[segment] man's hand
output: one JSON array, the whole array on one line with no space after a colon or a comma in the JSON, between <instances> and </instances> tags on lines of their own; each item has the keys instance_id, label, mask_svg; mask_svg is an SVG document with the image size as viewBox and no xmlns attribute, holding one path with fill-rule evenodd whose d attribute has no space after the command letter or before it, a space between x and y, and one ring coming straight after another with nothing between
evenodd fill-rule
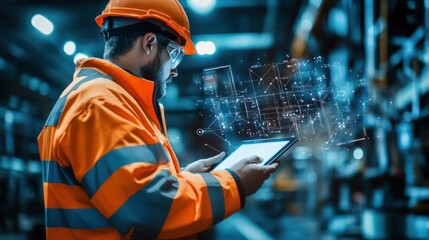
<instances>
[{"instance_id":1,"label":"man's hand","mask_svg":"<svg viewBox=\"0 0 429 240\"><path fill-rule=\"evenodd\" d=\"M221 152L221 153L217 155L210 158L202 159L196 161L188 165L184 170L184 171L188 171L192 173L202 173L210 171L214 165L222 160L225 155L225 152Z\"/></svg>"},{"instance_id":2,"label":"man's hand","mask_svg":"<svg viewBox=\"0 0 429 240\"><path fill-rule=\"evenodd\" d=\"M232 170L239 176L241 183L243 187L244 194L246 197L254 193L261 187L263 183L270 175L272 173L279 167L279 162L275 162L267 166L259 165L262 161L258 156L255 155L250 157L243 159L239 161L230 168Z\"/></svg>"}]
</instances>

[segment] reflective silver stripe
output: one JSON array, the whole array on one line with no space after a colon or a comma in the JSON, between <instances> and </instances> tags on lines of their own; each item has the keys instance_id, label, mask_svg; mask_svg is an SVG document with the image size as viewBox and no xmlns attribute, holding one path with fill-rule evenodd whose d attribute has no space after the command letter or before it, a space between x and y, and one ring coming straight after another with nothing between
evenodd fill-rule
<instances>
[{"instance_id":1,"label":"reflective silver stripe","mask_svg":"<svg viewBox=\"0 0 429 240\"><path fill-rule=\"evenodd\" d=\"M224 196L222 188L217 178L210 173L202 173L201 175L206 183L206 184L208 191L210 200L212 212L212 225L214 225L223 220L225 216L225 211Z\"/></svg>"},{"instance_id":2,"label":"reflective silver stripe","mask_svg":"<svg viewBox=\"0 0 429 240\"><path fill-rule=\"evenodd\" d=\"M132 196L109 218L109 222L111 222L121 234L124 234L134 227L134 230L131 239L156 239L160 233L163 226L167 218L179 186L177 178L173 176L166 170L162 170L159 174L154 177L146 186Z\"/></svg>"},{"instance_id":3,"label":"reflective silver stripe","mask_svg":"<svg viewBox=\"0 0 429 240\"><path fill-rule=\"evenodd\" d=\"M47 126L57 126L66 102L68 97L72 92L76 90L83 84L92 80L99 78L104 78L112 80L110 79L112 78L100 72L93 69L83 69L79 72L78 77L85 76L86 76L86 78L80 81L73 86L64 96L59 98L55 104L45 124L45 128Z\"/></svg>"},{"instance_id":4,"label":"reflective silver stripe","mask_svg":"<svg viewBox=\"0 0 429 240\"><path fill-rule=\"evenodd\" d=\"M61 167L57 162L53 161L43 161L45 160L41 161L42 169L42 178L44 183L62 183L68 185L77 185L79 184L77 180L75 178L72 169L69 167Z\"/></svg>"},{"instance_id":5,"label":"reflective silver stripe","mask_svg":"<svg viewBox=\"0 0 429 240\"><path fill-rule=\"evenodd\" d=\"M75 209L48 208L47 208L45 207L46 227L51 228L56 228L81 229L90 229L107 228L111 228L112 226L102 214L95 208Z\"/></svg>"},{"instance_id":6,"label":"reflective silver stripe","mask_svg":"<svg viewBox=\"0 0 429 240\"><path fill-rule=\"evenodd\" d=\"M152 145L143 145L124 147L113 150L108 153L99 159L95 165L85 174L81 181L81 184L90 198L95 194L100 186L116 171L122 167L137 162L142 162L156 164L166 163L170 161L169 157L160 143Z\"/></svg>"}]
</instances>

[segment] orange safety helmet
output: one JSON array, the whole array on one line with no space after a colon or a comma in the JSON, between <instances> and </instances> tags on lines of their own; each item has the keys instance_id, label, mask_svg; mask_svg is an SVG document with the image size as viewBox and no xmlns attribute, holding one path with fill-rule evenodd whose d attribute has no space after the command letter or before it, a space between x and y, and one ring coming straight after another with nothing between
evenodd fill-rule
<instances>
[{"instance_id":1,"label":"orange safety helmet","mask_svg":"<svg viewBox=\"0 0 429 240\"><path fill-rule=\"evenodd\" d=\"M186 55L192 55L196 53L196 50L195 46L191 40L190 27L187 15L180 3L176 0L110 0L106 7L103 11L101 15L97 16L95 20L98 26L102 28L104 20L109 17L117 17L139 19L156 19L161 21L186 40L185 46L183 47Z\"/></svg>"}]
</instances>

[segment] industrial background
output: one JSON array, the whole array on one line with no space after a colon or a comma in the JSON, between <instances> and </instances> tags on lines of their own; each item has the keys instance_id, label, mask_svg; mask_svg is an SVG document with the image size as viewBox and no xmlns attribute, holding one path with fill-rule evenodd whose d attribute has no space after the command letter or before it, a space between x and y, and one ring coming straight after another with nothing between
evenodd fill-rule
<instances>
[{"instance_id":1,"label":"industrial background","mask_svg":"<svg viewBox=\"0 0 429 240\"><path fill-rule=\"evenodd\" d=\"M347 82L348 90L356 94L346 98L348 106L365 106L342 109L345 105L336 105L341 115L360 116L356 124L339 124L343 131L353 137L332 147L321 147L318 141L304 141L308 136L295 126L302 140L285 155L282 166L256 194L249 198L244 209L205 233L206 239L429 239L429 0L202 0L180 0L188 14L195 43L201 42L198 48L200 54L185 58L179 67L179 75L168 88L167 96L164 100L170 140L184 166L194 160L214 155L221 146L214 143L213 134L201 134L210 129L210 115L201 108L204 101L204 70L227 65L234 82L252 81L252 73L271 64L313 61L323 58L323 66L336 66L325 79L340 85ZM44 218L41 170L36 139L55 101L72 78L76 59L84 57L102 57L104 43L94 19L106 5L107 1L83 0L3 0L0 10L0 81L2 85L0 89L0 239L43 239ZM277 135L289 135L284 126L276 130ZM222 130L214 139L224 137ZM321 137L314 133L312 139ZM339 96L333 97L338 104ZM267 117L265 122L272 127ZM286 120L293 116L285 115Z\"/></svg>"}]
</instances>

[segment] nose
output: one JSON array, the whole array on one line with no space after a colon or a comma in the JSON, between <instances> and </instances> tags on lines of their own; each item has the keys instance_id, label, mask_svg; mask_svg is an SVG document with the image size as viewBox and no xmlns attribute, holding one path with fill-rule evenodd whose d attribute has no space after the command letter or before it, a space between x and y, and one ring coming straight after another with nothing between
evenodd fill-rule
<instances>
[{"instance_id":1,"label":"nose","mask_svg":"<svg viewBox=\"0 0 429 240\"><path fill-rule=\"evenodd\" d=\"M173 68L175 69L171 69L170 74L171 77L177 77L178 76L178 72L177 68Z\"/></svg>"}]
</instances>

